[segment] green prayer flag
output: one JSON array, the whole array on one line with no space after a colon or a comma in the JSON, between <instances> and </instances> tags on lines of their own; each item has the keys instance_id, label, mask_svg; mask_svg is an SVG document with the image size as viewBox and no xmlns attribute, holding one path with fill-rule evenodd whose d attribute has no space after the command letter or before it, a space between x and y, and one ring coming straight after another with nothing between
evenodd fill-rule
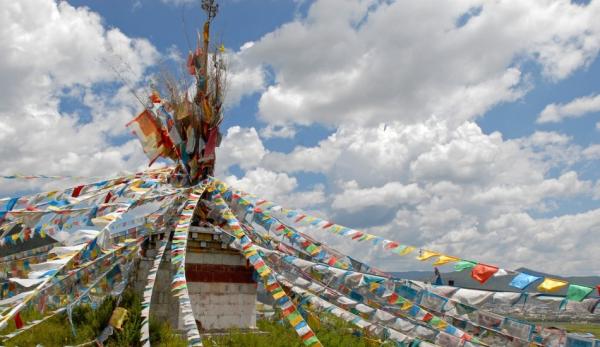
<instances>
[{"instance_id":1,"label":"green prayer flag","mask_svg":"<svg viewBox=\"0 0 600 347\"><path fill-rule=\"evenodd\" d=\"M568 300L575 301L581 301L590 294L593 290L593 288L571 284L570 284L568 288L567 297Z\"/></svg>"},{"instance_id":2,"label":"green prayer flag","mask_svg":"<svg viewBox=\"0 0 600 347\"><path fill-rule=\"evenodd\" d=\"M304 341L304 343L306 346L310 346L318 342L318 338L316 336L312 336L312 337Z\"/></svg>"},{"instance_id":3,"label":"green prayer flag","mask_svg":"<svg viewBox=\"0 0 600 347\"><path fill-rule=\"evenodd\" d=\"M454 269L456 271L462 271L468 269L470 269L476 266L476 263L474 262L464 260L460 260L455 264Z\"/></svg>"}]
</instances>

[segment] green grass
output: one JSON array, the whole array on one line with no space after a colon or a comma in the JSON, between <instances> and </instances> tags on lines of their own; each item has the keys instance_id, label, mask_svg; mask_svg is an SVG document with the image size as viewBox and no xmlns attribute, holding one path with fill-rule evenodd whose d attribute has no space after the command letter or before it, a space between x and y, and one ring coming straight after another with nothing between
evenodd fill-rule
<instances>
[{"instance_id":1,"label":"green grass","mask_svg":"<svg viewBox=\"0 0 600 347\"><path fill-rule=\"evenodd\" d=\"M237 346L254 347L297 347L304 346L302 342L294 330L290 325L279 320L272 321L266 320L261 320L257 322L257 326L260 333L251 333L232 330L230 334L222 336L205 337L203 340L204 345L208 347L224 346L239 347ZM321 315L321 324L311 324L315 333L324 346L333 347L340 347L353 346L360 347L383 346L395 346L391 343L381 344L374 338L367 338L362 331L343 321L332 316Z\"/></svg>"},{"instance_id":2,"label":"green grass","mask_svg":"<svg viewBox=\"0 0 600 347\"><path fill-rule=\"evenodd\" d=\"M557 323L555 325L565 329L569 332L576 333L589 333L593 334L596 338L600 338L600 323Z\"/></svg>"},{"instance_id":3,"label":"green grass","mask_svg":"<svg viewBox=\"0 0 600 347\"><path fill-rule=\"evenodd\" d=\"M88 305L81 305L73 310L73 320L77 335L73 336L66 314L58 315L44 322L15 338L4 342L5 346L34 346L40 344L46 347L83 344L94 340L107 325L116 304L116 298L107 297L97 309L93 309ZM224 346L265 347L300 347L304 345L292 327L280 317L275 320L258 320L256 332L233 330L221 336L203 337L204 345L210 347ZM360 347L383 346L394 346L393 342L381 345L377 338L368 336L360 329L329 314L321 314L317 320L314 315L309 321L315 333L324 346L337 347L353 346ZM104 346L140 346L141 310L140 297L127 289L123 295L119 306L125 308L129 313L120 331L116 331L106 342ZM165 321L151 318L150 322L151 342L152 346L175 347L187 347L187 341L177 334ZM39 313L32 309L21 313L25 321L42 318ZM14 323L3 332L5 334L14 329Z\"/></svg>"},{"instance_id":4,"label":"green grass","mask_svg":"<svg viewBox=\"0 0 600 347\"><path fill-rule=\"evenodd\" d=\"M94 310L88 305L84 305L74 308L72 316L77 336L73 336L66 313L60 314L38 325L16 337L0 344L10 347L19 347L34 346L40 344L46 347L83 344L94 340L107 325L116 304L116 299L112 297L106 297L100 306ZM141 304L139 296L128 290L124 292L119 306L126 308L129 313L127 319L124 323L121 331L117 331L106 341L105 346L140 346L141 310ZM152 346L167 346L182 347L187 345L166 323L151 319L150 326ZM42 318L37 311L30 309L21 313L24 322ZM15 329L14 321L1 333L4 335Z\"/></svg>"}]
</instances>

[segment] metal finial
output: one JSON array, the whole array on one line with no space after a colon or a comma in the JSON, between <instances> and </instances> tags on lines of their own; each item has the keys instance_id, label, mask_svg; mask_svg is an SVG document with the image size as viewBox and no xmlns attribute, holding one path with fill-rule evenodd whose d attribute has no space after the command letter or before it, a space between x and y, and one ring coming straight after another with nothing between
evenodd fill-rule
<instances>
[{"instance_id":1,"label":"metal finial","mask_svg":"<svg viewBox=\"0 0 600 347\"><path fill-rule=\"evenodd\" d=\"M218 11L219 5L216 1L217 0L202 0L201 8L207 13L209 21L210 20L211 20L216 16Z\"/></svg>"}]
</instances>

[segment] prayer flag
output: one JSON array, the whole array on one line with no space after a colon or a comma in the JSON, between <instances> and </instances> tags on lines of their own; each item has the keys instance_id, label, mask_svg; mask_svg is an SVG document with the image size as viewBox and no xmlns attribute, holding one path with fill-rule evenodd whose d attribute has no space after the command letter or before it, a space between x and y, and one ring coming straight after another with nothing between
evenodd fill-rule
<instances>
[{"instance_id":1,"label":"prayer flag","mask_svg":"<svg viewBox=\"0 0 600 347\"><path fill-rule=\"evenodd\" d=\"M19 329L21 329L24 325L24 324L20 316L20 312L17 312L17 313L14 318L16 328Z\"/></svg>"},{"instance_id":2,"label":"prayer flag","mask_svg":"<svg viewBox=\"0 0 600 347\"><path fill-rule=\"evenodd\" d=\"M436 266L441 265L447 264L447 263L459 261L460 259L455 257L444 255L440 255L439 257L432 265Z\"/></svg>"},{"instance_id":3,"label":"prayer flag","mask_svg":"<svg viewBox=\"0 0 600 347\"><path fill-rule=\"evenodd\" d=\"M524 289L532 283L542 278L540 277L539 277L531 275L524 273L520 273L515 277L513 278L509 285L516 288L523 290Z\"/></svg>"},{"instance_id":4,"label":"prayer flag","mask_svg":"<svg viewBox=\"0 0 600 347\"><path fill-rule=\"evenodd\" d=\"M483 284L490 278L498 271L498 268L493 266L482 264L480 263L473 267L471 274L472 278Z\"/></svg>"},{"instance_id":5,"label":"prayer flag","mask_svg":"<svg viewBox=\"0 0 600 347\"><path fill-rule=\"evenodd\" d=\"M592 288L578 285L570 284L568 288L567 297L568 300L576 301L580 302L581 301L590 294L593 290Z\"/></svg>"},{"instance_id":6,"label":"prayer flag","mask_svg":"<svg viewBox=\"0 0 600 347\"><path fill-rule=\"evenodd\" d=\"M568 285L568 282L562 280L549 278L545 278L543 282L536 288L541 291L551 292L555 292Z\"/></svg>"},{"instance_id":7,"label":"prayer flag","mask_svg":"<svg viewBox=\"0 0 600 347\"><path fill-rule=\"evenodd\" d=\"M456 271L462 271L467 269L471 269L476 266L476 263L474 262L463 260L462 260L455 264L454 269Z\"/></svg>"},{"instance_id":8,"label":"prayer flag","mask_svg":"<svg viewBox=\"0 0 600 347\"><path fill-rule=\"evenodd\" d=\"M424 261L431 258L439 255L439 253L433 251L425 250L421 250L419 256L417 256L417 259L421 261Z\"/></svg>"},{"instance_id":9,"label":"prayer flag","mask_svg":"<svg viewBox=\"0 0 600 347\"><path fill-rule=\"evenodd\" d=\"M408 254L415 250L415 247L409 246L401 246L394 249L393 252L401 256L407 255Z\"/></svg>"}]
</instances>

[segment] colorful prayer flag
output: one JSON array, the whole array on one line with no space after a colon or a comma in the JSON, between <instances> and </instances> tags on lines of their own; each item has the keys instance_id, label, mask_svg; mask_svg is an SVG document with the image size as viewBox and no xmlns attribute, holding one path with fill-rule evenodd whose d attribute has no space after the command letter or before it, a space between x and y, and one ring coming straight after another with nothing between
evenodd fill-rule
<instances>
[{"instance_id":1,"label":"colorful prayer flag","mask_svg":"<svg viewBox=\"0 0 600 347\"><path fill-rule=\"evenodd\" d=\"M549 278L545 278L543 282L537 287L538 290L548 292L555 292L567 286L568 282L562 280Z\"/></svg>"},{"instance_id":2,"label":"colorful prayer flag","mask_svg":"<svg viewBox=\"0 0 600 347\"><path fill-rule=\"evenodd\" d=\"M577 301L581 301L590 294L593 290L593 288L578 285L572 284L570 284L568 288L567 294L567 298L568 300Z\"/></svg>"},{"instance_id":3,"label":"colorful prayer flag","mask_svg":"<svg viewBox=\"0 0 600 347\"><path fill-rule=\"evenodd\" d=\"M471 274L472 278L483 284L490 278L498 271L498 267L482 264L481 263L473 267Z\"/></svg>"},{"instance_id":4,"label":"colorful prayer flag","mask_svg":"<svg viewBox=\"0 0 600 347\"><path fill-rule=\"evenodd\" d=\"M509 285L516 288L523 290L524 289L532 283L542 278L540 277L539 277L531 275L524 273L520 273L515 277L513 278Z\"/></svg>"}]
</instances>

